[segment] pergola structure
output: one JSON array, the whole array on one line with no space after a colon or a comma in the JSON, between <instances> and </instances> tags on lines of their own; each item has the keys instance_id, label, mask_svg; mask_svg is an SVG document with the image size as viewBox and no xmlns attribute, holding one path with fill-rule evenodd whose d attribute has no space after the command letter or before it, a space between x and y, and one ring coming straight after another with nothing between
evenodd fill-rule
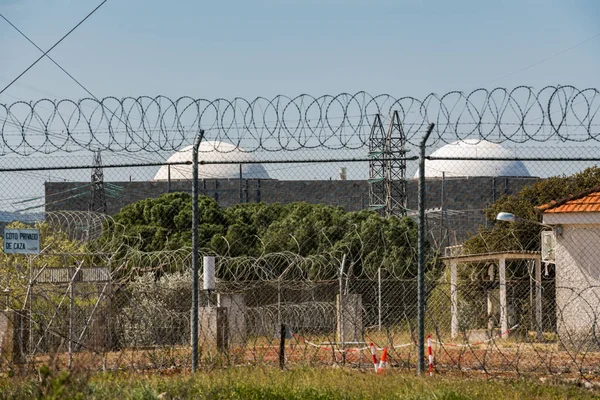
<instances>
[{"instance_id":1,"label":"pergola structure","mask_svg":"<svg viewBox=\"0 0 600 400\"><path fill-rule=\"evenodd\" d=\"M462 254L462 246L454 246L446 248L446 256L442 258L445 264L450 266L451 276L451 338L457 338L459 331L457 277L457 265L467 263L497 262L499 271L499 289L500 315L501 333L508 332L508 320L506 286L506 260L535 260L535 300L536 330L538 340L542 340L542 296L541 253L534 251L515 251L494 252L479 254Z\"/></svg>"}]
</instances>

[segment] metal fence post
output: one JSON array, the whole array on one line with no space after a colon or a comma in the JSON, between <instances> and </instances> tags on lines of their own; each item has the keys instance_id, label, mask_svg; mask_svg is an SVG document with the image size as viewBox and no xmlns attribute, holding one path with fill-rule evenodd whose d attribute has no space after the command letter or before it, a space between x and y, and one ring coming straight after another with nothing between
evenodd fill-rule
<instances>
[{"instance_id":1,"label":"metal fence post","mask_svg":"<svg viewBox=\"0 0 600 400\"><path fill-rule=\"evenodd\" d=\"M198 361L198 315L199 311L198 296L198 208L198 150L204 135L204 130L200 130L194 141L192 154L193 170L192 195L192 280L192 301L191 332L192 362L192 372L197 371Z\"/></svg>"},{"instance_id":2,"label":"metal fence post","mask_svg":"<svg viewBox=\"0 0 600 400\"><path fill-rule=\"evenodd\" d=\"M29 263L29 352L27 352L31 355L35 354L34 353L34 308L33 310L34 304L34 287L33 264L33 258L29 255L27 256Z\"/></svg>"},{"instance_id":3,"label":"metal fence post","mask_svg":"<svg viewBox=\"0 0 600 400\"><path fill-rule=\"evenodd\" d=\"M419 168L418 207L419 222L418 231L418 316L418 351L417 374L422 375L425 369L424 357L425 353L424 348L424 342L425 336L424 332L425 304L425 284L424 280L425 268L425 219L425 151L426 143L434 127L432 122L428 127L425 135L420 142Z\"/></svg>"},{"instance_id":4,"label":"metal fence post","mask_svg":"<svg viewBox=\"0 0 600 400\"><path fill-rule=\"evenodd\" d=\"M379 267L378 270L378 331L381 331L382 327L382 292L381 271L381 267Z\"/></svg>"},{"instance_id":5,"label":"metal fence post","mask_svg":"<svg viewBox=\"0 0 600 400\"><path fill-rule=\"evenodd\" d=\"M344 252L341 262L339 272L339 311L338 309L339 317L339 333L342 352L342 365L345 365L346 356L345 349L344 315L345 307L343 293L343 277L345 265L346 258L346 254Z\"/></svg>"},{"instance_id":6,"label":"metal fence post","mask_svg":"<svg viewBox=\"0 0 600 400\"><path fill-rule=\"evenodd\" d=\"M68 268L69 286L69 314L68 337L68 369L71 369L73 365L73 347L74 315L74 288L75 274L73 271L73 267L68 266L66 261L65 264Z\"/></svg>"}]
</instances>

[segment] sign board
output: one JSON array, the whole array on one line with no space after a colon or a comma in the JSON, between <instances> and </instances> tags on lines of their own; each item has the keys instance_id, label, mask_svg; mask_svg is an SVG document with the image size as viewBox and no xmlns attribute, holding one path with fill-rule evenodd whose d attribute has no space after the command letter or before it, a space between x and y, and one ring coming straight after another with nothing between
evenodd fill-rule
<instances>
[{"instance_id":1,"label":"sign board","mask_svg":"<svg viewBox=\"0 0 600 400\"><path fill-rule=\"evenodd\" d=\"M40 254L40 233L38 229L9 229L5 228L4 235L4 254Z\"/></svg>"}]
</instances>

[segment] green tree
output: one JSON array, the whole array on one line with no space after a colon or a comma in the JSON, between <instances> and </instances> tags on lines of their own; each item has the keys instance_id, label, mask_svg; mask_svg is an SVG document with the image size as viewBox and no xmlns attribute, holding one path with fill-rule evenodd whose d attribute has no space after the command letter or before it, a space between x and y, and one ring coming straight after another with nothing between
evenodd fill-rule
<instances>
[{"instance_id":1,"label":"green tree","mask_svg":"<svg viewBox=\"0 0 600 400\"><path fill-rule=\"evenodd\" d=\"M191 245L191 231L192 211L191 196L186 193L178 192L163 195L156 198L146 199L127 205L118 213L114 217L114 221L125 226L124 236L130 246L146 252L177 249ZM202 248L207 246L215 235L223 235L227 230L227 220L223 211L216 201L206 196L200 196L199 201L199 244Z\"/></svg>"},{"instance_id":2,"label":"green tree","mask_svg":"<svg viewBox=\"0 0 600 400\"><path fill-rule=\"evenodd\" d=\"M278 204L254 203L249 203L245 204L239 204L225 209L225 217L227 224L227 230L225 236L213 236L210 247L220 254L226 254L230 256L258 256L264 251L262 238L272 223L276 221L280 217L282 210L282 206Z\"/></svg>"},{"instance_id":3,"label":"green tree","mask_svg":"<svg viewBox=\"0 0 600 400\"><path fill-rule=\"evenodd\" d=\"M373 211L346 212L343 208L300 202L283 205L259 203L241 204L223 209L212 199L202 196L199 200L199 246L230 257L243 256L257 257L266 253L293 253L303 257L328 256L339 260L345 254L348 261L347 271L355 277L367 272L373 275L380 267L397 276L415 276L416 270L417 225L411 218L383 218ZM184 193L172 193L151 199L146 199L124 207L114 218L115 223L124 225L124 240L118 243L146 252L177 249L191 246L191 196ZM316 263L306 262L307 275L316 277ZM332 270L329 278L335 278L336 271Z\"/></svg>"},{"instance_id":4,"label":"green tree","mask_svg":"<svg viewBox=\"0 0 600 400\"><path fill-rule=\"evenodd\" d=\"M332 245L342 238L345 226L344 216L345 212L343 208L301 202L284 205L278 217L266 230L262 238L267 252L274 252L289 251L303 256L307 256L331 250Z\"/></svg>"},{"instance_id":5,"label":"green tree","mask_svg":"<svg viewBox=\"0 0 600 400\"><path fill-rule=\"evenodd\" d=\"M479 253L509 250L540 250L540 234L542 227L529 221L541 222L543 214L536 212L535 207L576 194L600 185L600 168L595 166L570 176L559 176L541 180L530 186L526 187L517 195L503 196L487 208L485 212L487 220L492 227L486 228L481 228L478 233L465 242L465 249L472 253ZM503 211L512 213L521 218L517 222L511 223L507 222L495 221L496 215Z\"/></svg>"}]
</instances>

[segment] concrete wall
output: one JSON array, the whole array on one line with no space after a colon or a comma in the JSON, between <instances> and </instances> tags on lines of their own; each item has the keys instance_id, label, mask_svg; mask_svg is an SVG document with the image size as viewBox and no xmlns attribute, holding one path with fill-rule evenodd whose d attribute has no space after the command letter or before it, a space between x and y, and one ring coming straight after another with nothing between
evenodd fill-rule
<instances>
[{"instance_id":1,"label":"concrete wall","mask_svg":"<svg viewBox=\"0 0 600 400\"><path fill-rule=\"evenodd\" d=\"M242 345L246 344L247 334L246 317L247 311L245 299L244 295L240 293L217 293L217 307L219 307L227 309L227 317L228 329L227 335L229 345Z\"/></svg>"},{"instance_id":2,"label":"concrete wall","mask_svg":"<svg viewBox=\"0 0 600 400\"><path fill-rule=\"evenodd\" d=\"M244 202L289 203L299 201L344 207L348 211L366 210L369 205L369 184L365 181L316 180L294 181L262 180L226 180L212 179L200 181L200 194L214 198L221 206L225 207ZM436 178L427 180L426 197L426 208L444 207L449 210L469 210L461 215L447 213L443 222L431 218L429 228L433 231L454 230L454 235L450 234L451 242L460 242L468 232L474 232L480 224L485 223L482 210L504 194L516 194L524 187L535 182L539 178L523 177L476 177L472 178ZM110 192L111 197L107 197L108 214L113 214L119 211L123 206L145 198L156 197L169 191L180 191L191 192L191 181L149 181L147 182L111 182L122 190ZM45 186L46 202L46 211L65 210L87 210L89 198L89 186L81 182L47 182ZM407 185L408 209L417 210L418 181L412 178Z\"/></svg>"},{"instance_id":3,"label":"concrete wall","mask_svg":"<svg viewBox=\"0 0 600 400\"><path fill-rule=\"evenodd\" d=\"M223 207L227 207L243 202L291 203L297 201L302 201L332 205L345 207L348 211L355 211L368 207L369 200L367 183L363 181L290 181L266 180L219 180L215 179L200 181L200 194L213 198ZM108 214L113 214L119 211L123 206L145 198L157 197L164 193L181 191L191 193L192 186L190 181L172 181L170 185L165 181L150 181L146 182L114 182L113 184L122 188L117 197L107 197ZM82 187L86 183L78 182L47 182L45 186L46 202L46 211L65 210L87 210L89 198L89 187Z\"/></svg>"},{"instance_id":4,"label":"concrete wall","mask_svg":"<svg viewBox=\"0 0 600 400\"><path fill-rule=\"evenodd\" d=\"M24 340L23 329L24 319L22 314L14 310L5 310L0 312L0 365L6 363L10 365L11 364L19 363L24 361Z\"/></svg>"},{"instance_id":5,"label":"concrete wall","mask_svg":"<svg viewBox=\"0 0 600 400\"><path fill-rule=\"evenodd\" d=\"M556 263L556 290L557 328L562 337L567 340L571 338L575 340L583 339L592 333L593 328L598 335L600 312L600 252L600 224L593 225L563 225L563 235L557 235L557 244L555 253Z\"/></svg>"},{"instance_id":6,"label":"concrete wall","mask_svg":"<svg viewBox=\"0 0 600 400\"><path fill-rule=\"evenodd\" d=\"M362 341L364 337L363 335L364 331L363 316L364 312L361 294L345 294L341 300L339 293L336 297L337 336L337 341L352 342Z\"/></svg>"}]
</instances>

